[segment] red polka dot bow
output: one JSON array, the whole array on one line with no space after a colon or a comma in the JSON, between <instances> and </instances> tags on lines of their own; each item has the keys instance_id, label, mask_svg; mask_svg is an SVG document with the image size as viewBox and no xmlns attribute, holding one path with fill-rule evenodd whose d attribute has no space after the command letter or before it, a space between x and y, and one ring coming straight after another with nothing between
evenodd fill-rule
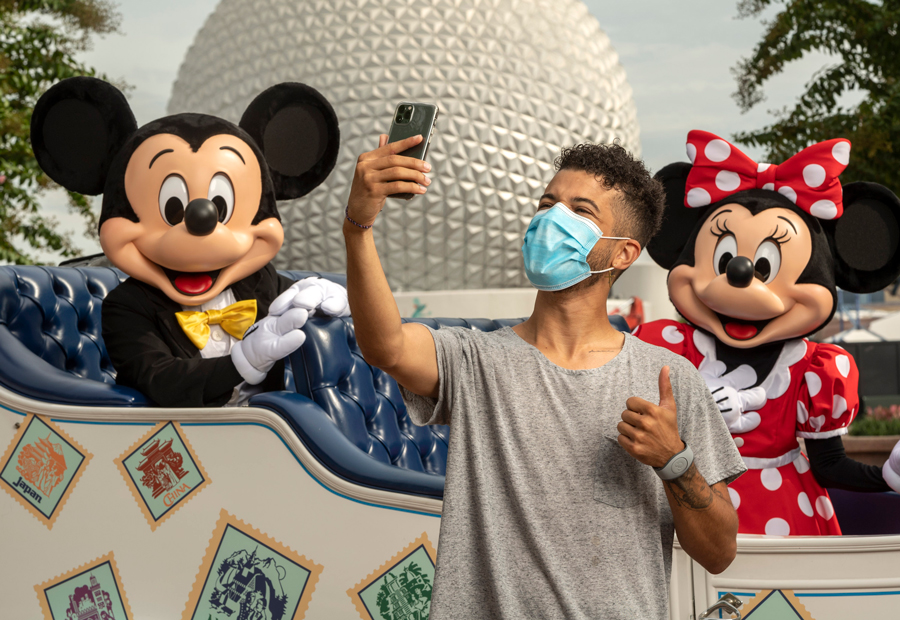
<instances>
[{"instance_id":1,"label":"red polka dot bow","mask_svg":"<svg viewBox=\"0 0 900 620\"><path fill-rule=\"evenodd\" d=\"M763 163L758 164L730 143L707 131L693 130L688 135L686 149L693 166L687 178L685 193L685 205L689 207L703 207L740 191L757 188L776 191L789 199L803 210L818 218L828 220L839 218L843 210L841 185L838 177L848 164L851 145L848 140L840 138L814 144L779 165Z\"/></svg>"}]
</instances>

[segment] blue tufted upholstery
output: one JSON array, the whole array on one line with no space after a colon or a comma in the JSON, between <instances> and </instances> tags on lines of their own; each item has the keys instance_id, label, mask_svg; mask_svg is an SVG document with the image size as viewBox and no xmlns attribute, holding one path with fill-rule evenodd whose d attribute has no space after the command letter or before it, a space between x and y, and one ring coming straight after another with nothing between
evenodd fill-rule
<instances>
[{"instance_id":1,"label":"blue tufted upholstery","mask_svg":"<svg viewBox=\"0 0 900 620\"><path fill-rule=\"evenodd\" d=\"M145 406L150 403L143 395L132 389L115 384L115 374L101 336L101 304L106 295L128 276L116 269L103 267L67 267L1 266L0 271L0 384L14 391L38 400L63 404L105 406ZM341 275L295 271L283 273L295 279L317 274L342 283L346 278Z\"/></svg>"},{"instance_id":2,"label":"blue tufted upholstery","mask_svg":"<svg viewBox=\"0 0 900 620\"><path fill-rule=\"evenodd\" d=\"M354 335L352 319L312 318L304 329L308 340L288 361L285 391L256 395L250 405L270 408L284 417L314 454L335 473L359 484L419 495L442 497L449 431L445 426L416 427L409 419L396 382L380 370L370 367L361 357ZM74 405L105 406L146 406L150 404L140 392L115 384L115 375L101 337L100 308L105 295L127 277L116 269L101 267L15 267L0 267L0 385L40 401ZM433 328L464 326L489 331L520 320L420 319ZM346 284L344 275L299 271L280 272L294 280L315 275Z\"/></svg>"},{"instance_id":3,"label":"blue tufted upholstery","mask_svg":"<svg viewBox=\"0 0 900 620\"><path fill-rule=\"evenodd\" d=\"M411 470L444 475L450 428L440 425L421 427L414 425L409 418L397 384L389 375L365 363L356 342L351 319L329 320L314 317L306 329L308 347L304 346L291 357L297 391L312 399L324 409L342 432L353 444L377 460ZM489 332L508 323L516 324L520 321L465 321L457 319L429 319L420 321L436 329L444 326L463 325Z\"/></svg>"},{"instance_id":4,"label":"blue tufted upholstery","mask_svg":"<svg viewBox=\"0 0 900 620\"><path fill-rule=\"evenodd\" d=\"M0 383L17 392L36 399L59 403L86 405L95 404L128 406L148 404L146 398L135 390L115 385L115 374L101 337L101 306L104 296L125 278L122 272L108 268L54 268L30 266L0 267Z\"/></svg>"}]
</instances>

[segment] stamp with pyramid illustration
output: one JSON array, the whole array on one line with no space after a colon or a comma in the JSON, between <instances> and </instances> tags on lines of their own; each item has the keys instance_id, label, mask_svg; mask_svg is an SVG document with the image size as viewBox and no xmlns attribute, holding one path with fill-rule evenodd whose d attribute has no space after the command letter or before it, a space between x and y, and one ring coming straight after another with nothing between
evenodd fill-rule
<instances>
[{"instance_id":1,"label":"stamp with pyramid illustration","mask_svg":"<svg viewBox=\"0 0 900 620\"><path fill-rule=\"evenodd\" d=\"M742 611L742 617L746 620L815 620L791 590L763 590L750 600L747 605Z\"/></svg>"}]
</instances>

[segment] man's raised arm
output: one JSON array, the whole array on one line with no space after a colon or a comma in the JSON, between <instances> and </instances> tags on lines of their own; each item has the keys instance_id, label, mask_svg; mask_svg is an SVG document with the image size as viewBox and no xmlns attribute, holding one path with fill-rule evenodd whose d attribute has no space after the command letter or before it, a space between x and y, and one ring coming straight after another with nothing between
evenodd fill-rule
<instances>
[{"instance_id":1,"label":"man's raised arm","mask_svg":"<svg viewBox=\"0 0 900 620\"><path fill-rule=\"evenodd\" d=\"M431 168L427 162L397 154L421 142L422 136L416 136L387 145L387 135L381 135L378 149L362 154L358 159L343 227L347 253L347 288L350 308L354 321L357 342L366 361L390 374L396 381L412 392L424 396L436 397L438 392L438 368L434 341L427 328L418 324L403 324L377 254L371 227L389 195L397 193L424 194L431 181L425 175Z\"/></svg>"}]
</instances>

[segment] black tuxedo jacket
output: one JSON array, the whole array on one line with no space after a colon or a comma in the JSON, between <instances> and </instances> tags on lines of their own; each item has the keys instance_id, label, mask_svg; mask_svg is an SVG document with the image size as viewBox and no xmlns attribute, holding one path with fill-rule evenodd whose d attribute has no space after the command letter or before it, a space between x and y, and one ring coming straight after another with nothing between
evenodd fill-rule
<instances>
[{"instance_id":1,"label":"black tuxedo jacket","mask_svg":"<svg viewBox=\"0 0 900 620\"><path fill-rule=\"evenodd\" d=\"M129 278L109 293L102 304L102 335L112 363L117 372L117 383L139 390L158 405L168 407L222 406L230 399L234 388L243 381L229 355L205 360L180 327L174 314L183 308L156 288L133 278ZM237 301L257 299L257 320L267 316L270 303L295 282L279 275L270 263L259 271L230 286ZM284 389L284 363L278 362L263 382L265 392Z\"/></svg>"}]
</instances>

